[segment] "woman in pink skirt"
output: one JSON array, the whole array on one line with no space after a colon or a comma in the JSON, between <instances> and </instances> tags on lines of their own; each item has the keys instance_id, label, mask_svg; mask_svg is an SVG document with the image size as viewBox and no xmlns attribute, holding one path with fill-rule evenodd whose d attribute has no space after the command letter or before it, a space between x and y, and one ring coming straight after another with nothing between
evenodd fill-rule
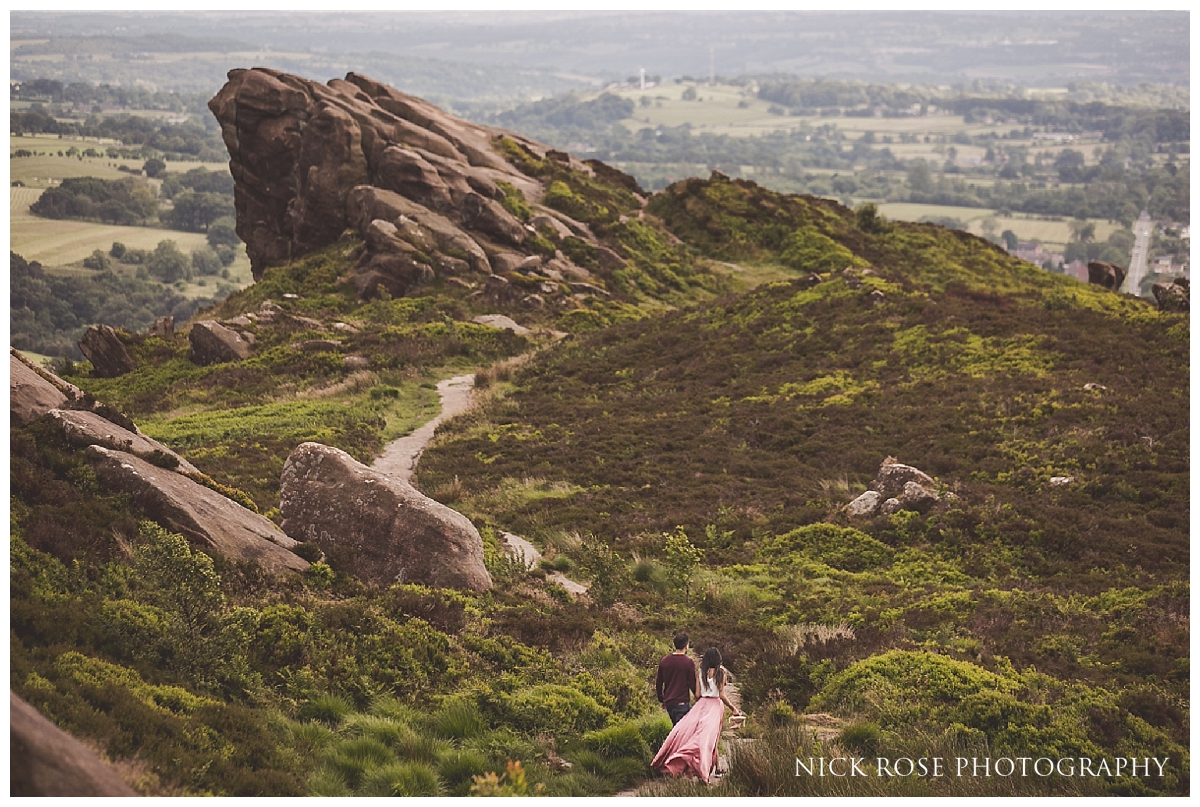
<instances>
[{"instance_id":1,"label":"woman in pink skirt","mask_svg":"<svg viewBox=\"0 0 1200 807\"><path fill-rule=\"evenodd\" d=\"M724 709L726 705L737 715L742 714L726 697L724 688L729 675L723 667L720 652L714 647L705 651L699 668L697 689L699 696L695 704L673 728L652 762L652 767L674 776L695 775L708 784L717 758L717 747L722 728Z\"/></svg>"}]
</instances>

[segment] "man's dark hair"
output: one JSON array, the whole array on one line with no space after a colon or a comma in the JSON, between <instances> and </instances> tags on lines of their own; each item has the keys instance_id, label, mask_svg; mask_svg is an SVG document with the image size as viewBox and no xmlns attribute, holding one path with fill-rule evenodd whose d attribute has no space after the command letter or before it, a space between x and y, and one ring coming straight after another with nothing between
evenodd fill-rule
<instances>
[{"instance_id":1,"label":"man's dark hair","mask_svg":"<svg viewBox=\"0 0 1200 807\"><path fill-rule=\"evenodd\" d=\"M687 634L681 632L674 637L673 643L676 650L681 650L688 646L689 638Z\"/></svg>"}]
</instances>

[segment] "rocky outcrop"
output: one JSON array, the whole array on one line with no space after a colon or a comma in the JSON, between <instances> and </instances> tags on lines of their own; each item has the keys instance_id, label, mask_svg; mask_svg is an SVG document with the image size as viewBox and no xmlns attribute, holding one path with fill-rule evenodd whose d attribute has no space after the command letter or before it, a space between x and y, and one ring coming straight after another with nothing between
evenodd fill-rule
<instances>
[{"instance_id":1,"label":"rocky outcrop","mask_svg":"<svg viewBox=\"0 0 1200 807\"><path fill-rule=\"evenodd\" d=\"M881 465L870 489L849 503L844 509L849 516L859 518L869 517L876 514L889 515L904 510L926 513L943 499L937 491L935 481L921 470L898 462L889 456Z\"/></svg>"},{"instance_id":2,"label":"rocky outcrop","mask_svg":"<svg viewBox=\"0 0 1200 807\"><path fill-rule=\"evenodd\" d=\"M10 408L11 418L21 425L27 425L48 412L64 405L70 400L67 393L39 372L14 349L10 349Z\"/></svg>"},{"instance_id":3,"label":"rocky outcrop","mask_svg":"<svg viewBox=\"0 0 1200 807\"><path fill-rule=\"evenodd\" d=\"M1151 289L1156 301L1159 310L1178 313L1188 312L1190 308L1190 283L1187 277L1179 276L1171 284L1155 283Z\"/></svg>"},{"instance_id":4,"label":"rocky outcrop","mask_svg":"<svg viewBox=\"0 0 1200 807\"><path fill-rule=\"evenodd\" d=\"M467 226L507 240L523 241L525 228L495 202L504 194L495 182L502 179L532 199L541 199L541 185L520 173L492 150L492 139L502 131L453 118L430 104L355 73L321 84L269 69L231 70L228 83L208 104L221 125L235 182L238 233L246 243L256 280L264 270L335 241L350 223L347 201L353 188L366 185L394 192L426 209L444 214Z\"/></svg>"},{"instance_id":5,"label":"rocky outcrop","mask_svg":"<svg viewBox=\"0 0 1200 807\"><path fill-rule=\"evenodd\" d=\"M123 781L115 771L79 740L60 729L14 693L10 693L10 797L135 797L139 795Z\"/></svg>"},{"instance_id":6,"label":"rocky outcrop","mask_svg":"<svg viewBox=\"0 0 1200 807\"><path fill-rule=\"evenodd\" d=\"M877 491L886 499L898 495L904 492L908 483L912 482L922 487L933 489L935 485L933 479L917 468L897 462L889 457L881 466L870 488Z\"/></svg>"},{"instance_id":7,"label":"rocky outcrop","mask_svg":"<svg viewBox=\"0 0 1200 807\"><path fill-rule=\"evenodd\" d=\"M166 529L182 534L201 549L235 560L252 561L271 573L298 572L308 568L309 563L288 550L297 544L267 519L239 505L230 499L183 475L151 464L132 454L91 444L85 452L102 483L111 489L129 494L133 504Z\"/></svg>"},{"instance_id":8,"label":"rocky outcrop","mask_svg":"<svg viewBox=\"0 0 1200 807\"><path fill-rule=\"evenodd\" d=\"M190 350L189 355L190 360L199 365L203 366L246 359L250 356L252 348L250 342L240 333L219 323L210 320L197 322L193 325L189 333Z\"/></svg>"},{"instance_id":9,"label":"rocky outcrop","mask_svg":"<svg viewBox=\"0 0 1200 807\"><path fill-rule=\"evenodd\" d=\"M454 278L465 273L493 274L499 254L514 253L518 263L536 251L546 252L546 238L558 245L569 237L590 243L600 267L609 272L624 265L624 259L599 243L587 225L541 205L549 179L536 179L521 172L494 149L499 137L506 138L533 161L549 161L640 194L635 179L600 163L585 163L516 134L454 118L430 104L355 73L321 84L272 69L231 70L228 82L208 105L221 125L235 183L238 234L245 240L256 280L267 267L283 264L336 241L349 228L366 242L353 276L356 292L363 299L379 294L404 295L439 278ZM552 292L527 289L507 304L577 306L566 287Z\"/></svg>"},{"instance_id":10,"label":"rocky outcrop","mask_svg":"<svg viewBox=\"0 0 1200 807\"><path fill-rule=\"evenodd\" d=\"M147 331L147 335L168 338L174 337L174 316L159 316Z\"/></svg>"},{"instance_id":11,"label":"rocky outcrop","mask_svg":"<svg viewBox=\"0 0 1200 807\"><path fill-rule=\"evenodd\" d=\"M115 330L109 325L98 325L88 329L78 343L80 349L93 366L93 376L105 378L118 377L133 371L136 365Z\"/></svg>"},{"instance_id":12,"label":"rocky outcrop","mask_svg":"<svg viewBox=\"0 0 1200 807\"><path fill-rule=\"evenodd\" d=\"M197 468L170 449L137 431L132 431L113 423L91 411L52 409L48 414L61 428L68 442L78 447L86 447L90 445L99 445L109 449L131 453L161 468L187 473L199 473Z\"/></svg>"},{"instance_id":13,"label":"rocky outcrop","mask_svg":"<svg viewBox=\"0 0 1200 807\"><path fill-rule=\"evenodd\" d=\"M863 517L871 515L879 508L881 500L881 496L878 491L868 490L852 501L845 509L848 515L855 517Z\"/></svg>"},{"instance_id":14,"label":"rocky outcrop","mask_svg":"<svg viewBox=\"0 0 1200 807\"><path fill-rule=\"evenodd\" d=\"M421 494L407 482L365 466L338 449L315 443L303 443L287 458L281 479L281 506L284 530L297 541L316 543L330 558L340 558L358 578L385 586L400 581L480 591L490 588L493 583L484 565L482 539L468 518Z\"/></svg>"},{"instance_id":15,"label":"rocky outcrop","mask_svg":"<svg viewBox=\"0 0 1200 807\"><path fill-rule=\"evenodd\" d=\"M1122 267L1111 263L1100 261L1094 261L1087 264L1089 283L1098 285L1115 292L1120 291L1126 276L1126 270Z\"/></svg>"},{"instance_id":16,"label":"rocky outcrop","mask_svg":"<svg viewBox=\"0 0 1200 807\"><path fill-rule=\"evenodd\" d=\"M520 325L510 318L503 315L482 315L474 317L471 322L495 328L509 330L518 335L523 335L531 333L530 329Z\"/></svg>"}]
</instances>

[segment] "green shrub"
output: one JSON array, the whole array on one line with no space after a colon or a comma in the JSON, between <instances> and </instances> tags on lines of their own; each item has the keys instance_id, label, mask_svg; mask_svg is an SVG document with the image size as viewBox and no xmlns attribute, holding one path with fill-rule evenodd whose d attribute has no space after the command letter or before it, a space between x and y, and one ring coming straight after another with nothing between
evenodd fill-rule
<instances>
[{"instance_id":1,"label":"green shrub","mask_svg":"<svg viewBox=\"0 0 1200 807\"><path fill-rule=\"evenodd\" d=\"M482 715L477 705L469 700L458 698L449 702L429 719L430 727L437 736L455 740L464 740L481 735L487 728Z\"/></svg>"},{"instance_id":2,"label":"green shrub","mask_svg":"<svg viewBox=\"0 0 1200 807\"><path fill-rule=\"evenodd\" d=\"M780 258L786 265L802 271L822 273L839 272L847 267L864 266L867 262L855 256L852 252L821 233L812 227L803 227L795 231L784 240Z\"/></svg>"},{"instance_id":3,"label":"green shrub","mask_svg":"<svg viewBox=\"0 0 1200 807\"><path fill-rule=\"evenodd\" d=\"M879 751L882 735L878 726L870 722L858 722L850 725L843 729L838 737L838 741L842 747L853 753L868 757L875 756Z\"/></svg>"},{"instance_id":4,"label":"green shrub","mask_svg":"<svg viewBox=\"0 0 1200 807\"><path fill-rule=\"evenodd\" d=\"M376 768L364 776L359 794L365 796L390 796L423 797L441 796L444 792L444 786L436 771L429 765L418 762L393 762Z\"/></svg>"},{"instance_id":5,"label":"green shrub","mask_svg":"<svg viewBox=\"0 0 1200 807\"><path fill-rule=\"evenodd\" d=\"M486 755L476 750L466 749L455 749L445 753L438 759L437 766L438 775L452 791L452 795L467 795L473 777L487 773L495 768Z\"/></svg>"},{"instance_id":6,"label":"green shrub","mask_svg":"<svg viewBox=\"0 0 1200 807\"><path fill-rule=\"evenodd\" d=\"M607 758L630 757L648 762L651 756L651 748L636 723L626 722L617 725L584 734L582 740L586 747L599 753Z\"/></svg>"},{"instance_id":7,"label":"green shrub","mask_svg":"<svg viewBox=\"0 0 1200 807\"><path fill-rule=\"evenodd\" d=\"M654 754L660 748L673 727L670 718L663 711L655 711L636 720L635 724L643 739Z\"/></svg>"},{"instance_id":8,"label":"green shrub","mask_svg":"<svg viewBox=\"0 0 1200 807\"><path fill-rule=\"evenodd\" d=\"M315 720L333 726L339 725L352 711L352 705L346 700L336 695L326 694L314 698L299 709L299 717L303 720Z\"/></svg>"},{"instance_id":9,"label":"green shrub","mask_svg":"<svg viewBox=\"0 0 1200 807\"><path fill-rule=\"evenodd\" d=\"M343 741L328 748L324 755L324 765L344 779L350 788L357 789L362 785L368 773L380 767L396 761L395 755L381 742L371 738L362 737Z\"/></svg>"},{"instance_id":10,"label":"green shrub","mask_svg":"<svg viewBox=\"0 0 1200 807\"><path fill-rule=\"evenodd\" d=\"M777 727L785 725L791 722L795 719L795 712L793 708L787 701L781 700L775 700L768 705L766 711L766 720L769 725Z\"/></svg>"},{"instance_id":11,"label":"green shrub","mask_svg":"<svg viewBox=\"0 0 1200 807\"><path fill-rule=\"evenodd\" d=\"M849 527L840 527L825 523L816 523L799 528L776 538L770 545L767 555L777 558L776 552L797 553L835 568L851 571L861 571L891 564L893 553L890 548L859 530Z\"/></svg>"},{"instance_id":12,"label":"green shrub","mask_svg":"<svg viewBox=\"0 0 1200 807\"><path fill-rule=\"evenodd\" d=\"M542 684L502 698L511 726L530 734L547 733L559 737L567 737L600 727L610 719L612 712L575 688L554 684Z\"/></svg>"}]
</instances>

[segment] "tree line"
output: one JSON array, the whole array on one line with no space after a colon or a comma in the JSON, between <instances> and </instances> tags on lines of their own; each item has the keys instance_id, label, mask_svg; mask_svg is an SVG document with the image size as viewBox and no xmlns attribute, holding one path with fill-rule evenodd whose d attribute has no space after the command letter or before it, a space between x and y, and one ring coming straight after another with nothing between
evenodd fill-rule
<instances>
[{"instance_id":1,"label":"tree line","mask_svg":"<svg viewBox=\"0 0 1200 807\"><path fill-rule=\"evenodd\" d=\"M211 306L227 293L228 288L209 299L186 299L175 288L144 276L123 276L107 271L84 277L55 276L44 271L40 263L27 261L17 253L10 253L10 337L12 346L25 351L83 360L76 343L91 324L104 323L134 331L145 330L160 316L171 315L180 321L190 318L203 306ZM163 249L164 256L172 249Z\"/></svg>"},{"instance_id":2,"label":"tree line","mask_svg":"<svg viewBox=\"0 0 1200 807\"><path fill-rule=\"evenodd\" d=\"M122 225L141 225L159 222L170 228L194 232L207 232L218 219L235 217L233 178L226 173L197 168L184 173L164 173L165 162L151 158L142 168L148 175L162 177L161 195L172 204L169 209L162 209L154 190L145 180L135 177L107 180L91 177L65 178L60 185L46 189L30 209L31 213L48 218L93 220Z\"/></svg>"}]
</instances>

